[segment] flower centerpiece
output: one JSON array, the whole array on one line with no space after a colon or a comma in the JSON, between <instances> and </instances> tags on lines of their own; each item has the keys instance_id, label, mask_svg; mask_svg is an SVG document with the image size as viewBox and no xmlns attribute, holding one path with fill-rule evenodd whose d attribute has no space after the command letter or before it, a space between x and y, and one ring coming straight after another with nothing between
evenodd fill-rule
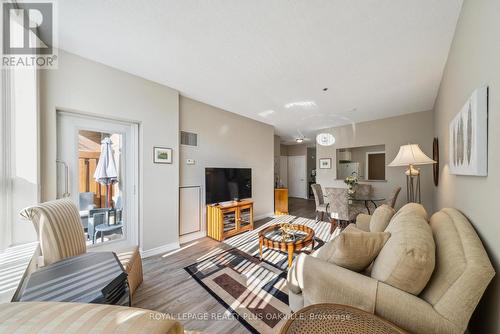
<instances>
[{"instance_id":1,"label":"flower centerpiece","mask_svg":"<svg viewBox=\"0 0 500 334\"><path fill-rule=\"evenodd\" d=\"M353 172L350 176L346 177L344 181L347 184L348 188L348 193L350 196L354 194L356 190L355 189L356 185L358 184L358 180L357 176L355 172Z\"/></svg>"}]
</instances>

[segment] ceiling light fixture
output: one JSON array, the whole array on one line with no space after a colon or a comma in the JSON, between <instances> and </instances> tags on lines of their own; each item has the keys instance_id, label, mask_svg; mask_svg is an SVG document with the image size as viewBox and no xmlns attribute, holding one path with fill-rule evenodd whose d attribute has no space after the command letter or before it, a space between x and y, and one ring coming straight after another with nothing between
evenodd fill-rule
<instances>
[{"instance_id":1,"label":"ceiling light fixture","mask_svg":"<svg viewBox=\"0 0 500 334\"><path fill-rule=\"evenodd\" d=\"M293 102L285 104L284 107L284 108L288 109L297 107L308 108L312 108L317 107L317 104L313 101L296 101L298 102Z\"/></svg>"},{"instance_id":2,"label":"ceiling light fixture","mask_svg":"<svg viewBox=\"0 0 500 334\"><path fill-rule=\"evenodd\" d=\"M328 133L321 133L317 135L316 140L319 145L324 146L330 146L334 144L336 140L334 136L332 134Z\"/></svg>"},{"instance_id":3,"label":"ceiling light fixture","mask_svg":"<svg viewBox=\"0 0 500 334\"><path fill-rule=\"evenodd\" d=\"M305 140L302 138L296 138L296 140L294 140L298 143L301 143Z\"/></svg>"}]
</instances>

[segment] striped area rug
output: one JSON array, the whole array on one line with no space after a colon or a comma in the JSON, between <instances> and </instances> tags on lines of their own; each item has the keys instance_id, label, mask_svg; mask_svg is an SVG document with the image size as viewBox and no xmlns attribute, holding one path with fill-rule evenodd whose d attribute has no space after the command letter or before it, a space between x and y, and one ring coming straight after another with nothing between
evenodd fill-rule
<instances>
[{"instance_id":1,"label":"striped area rug","mask_svg":"<svg viewBox=\"0 0 500 334\"><path fill-rule=\"evenodd\" d=\"M185 268L188 273L228 310L229 314L238 320L253 333L278 333L283 324L291 313L288 303L288 293L286 285L287 265L287 254L279 251L264 248L264 261L260 261L258 235L261 230L273 224L284 223L302 224L310 227L315 231L316 249L333 238L336 234L330 235L330 224L325 222L319 222L309 219L287 215L277 217L273 219L256 229L231 238L224 241L224 246L213 251L206 255L197 262Z\"/></svg>"}]
</instances>

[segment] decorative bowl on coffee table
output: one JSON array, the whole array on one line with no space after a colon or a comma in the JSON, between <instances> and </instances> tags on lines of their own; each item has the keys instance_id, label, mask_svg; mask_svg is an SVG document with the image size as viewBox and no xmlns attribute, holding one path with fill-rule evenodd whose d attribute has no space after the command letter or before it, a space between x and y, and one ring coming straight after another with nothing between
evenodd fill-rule
<instances>
[{"instance_id":1,"label":"decorative bowl on coffee table","mask_svg":"<svg viewBox=\"0 0 500 334\"><path fill-rule=\"evenodd\" d=\"M294 252L298 252L307 247L310 246L312 251L314 248L314 230L308 226L297 224L281 223L279 224L275 224L268 227L259 232L259 243L260 259L263 260L263 246L288 253L288 269L292 264Z\"/></svg>"}]
</instances>

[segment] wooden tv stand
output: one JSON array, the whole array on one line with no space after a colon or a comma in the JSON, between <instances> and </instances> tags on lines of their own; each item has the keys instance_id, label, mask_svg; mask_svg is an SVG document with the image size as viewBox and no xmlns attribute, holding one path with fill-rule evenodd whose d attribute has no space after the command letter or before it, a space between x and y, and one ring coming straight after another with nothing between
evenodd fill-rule
<instances>
[{"instance_id":1,"label":"wooden tv stand","mask_svg":"<svg viewBox=\"0 0 500 334\"><path fill-rule=\"evenodd\" d=\"M248 199L246 200L226 202L215 205L207 205L207 235L215 240L222 241L226 238L233 236L246 231L253 230L253 201Z\"/></svg>"}]
</instances>

